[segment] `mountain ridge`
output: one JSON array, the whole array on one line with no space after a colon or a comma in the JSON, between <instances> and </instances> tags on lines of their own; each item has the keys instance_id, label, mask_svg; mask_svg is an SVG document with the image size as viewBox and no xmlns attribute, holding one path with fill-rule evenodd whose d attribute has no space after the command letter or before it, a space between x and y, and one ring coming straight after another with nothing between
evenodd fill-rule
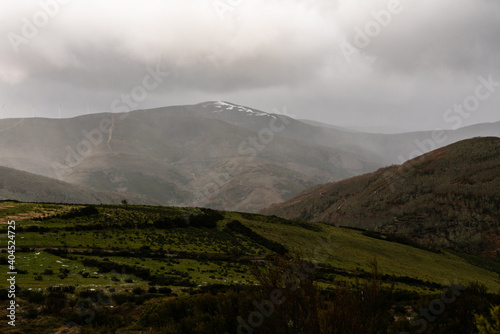
<instances>
[{"instance_id":1,"label":"mountain ridge","mask_svg":"<svg viewBox=\"0 0 500 334\"><path fill-rule=\"evenodd\" d=\"M137 111L121 115L108 114L92 115L70 120L53 121L27 119L16 126L0 133L2 165L50 177L57 177L74 184L87 185L96 190L111 191L129 191L153 197L165 204L209 206L216 208L222 206L245 211L255 211L265 206L267 202L290 197L299 191L325 180L339 179L380 166L356 154L329 147L315 146L290 138L284 138L272 133L270 137L264 137L257 132L214 118L197 116L198 109L190 113L191 107L173 107L166 110ZM231 170L230 165L238 165L236 170ZM221 178L229 181L216 183ZM210 198L219 195L215 201ZM262 191L267 192L263 198Z\"/></svg>"}]
</instances>

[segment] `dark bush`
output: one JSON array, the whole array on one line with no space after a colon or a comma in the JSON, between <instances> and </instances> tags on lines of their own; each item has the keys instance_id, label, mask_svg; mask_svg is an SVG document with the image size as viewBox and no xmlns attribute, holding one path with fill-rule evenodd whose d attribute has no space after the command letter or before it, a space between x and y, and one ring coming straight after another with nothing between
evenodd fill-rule
<instances>
[{"instance_id":1,"label":"dark bush","mask_svg":"<svg viewBox=\"0 0 500 334\"><path fill-rule=\"evenodd\" d=\"M121 305L127 302L133 302L135 298L133 295L122 293L118 294L114 294L113 297L113 301L116 302L117 305Z\"/></svg>"},{"instance_id":2,"label":"dark bush","mask_svg":"<svg viewBox=\"0 0 500 334\"><path fill-rule=\"evenodd\" d=\"M40 304L42 304L45 299L45 296L43 292L41 291L29 290L25 290L22 295L23 295L23 297L27 299L29 303Z\"/></svg>"},{"instance_id":3,"label":"dark bush","mask_svg":"<svg viewBox=\"0 0 500 334\"><path fill-rule=\"evenodd\" d=\"M66 297L65 293L61 292L50 292L45 299L44 303L43 304L43 312L49 314L56 314L60 312L66 305Z\"/></svg>"},{"instance_id":4,"label":"dark bush","mask_svg":"<svg viewBox=\"0 0 500 334\"><path fill-rule=\"evenodd\" d=\"M172 293L172 289L167 287L159 287L158 289L158 293L163 294L170 294Z\"/></svg>"},{"instance_id":5,"label":"dark bush","mask_svg":"<svg viewBox=\"0 0 500 334\"><path fill-rule=\"evenodd\" d=\"M87 298L96 299L99 297L97 296L103 295L103 291L101 290L96 290L87 289L80 291L78 295L82 298Z\"/></svg>"},{"instance_id":6,"label":"dark bush","mask_svg":"<svg viewBox=\"0 0 500 334\"><path fill-rule=\"evenodd\" d=\"M30 306L29 306L23 311L21 316L26 319L33 319L37 318L39 313L36 307Z\"/></svg>"}]
</instances>

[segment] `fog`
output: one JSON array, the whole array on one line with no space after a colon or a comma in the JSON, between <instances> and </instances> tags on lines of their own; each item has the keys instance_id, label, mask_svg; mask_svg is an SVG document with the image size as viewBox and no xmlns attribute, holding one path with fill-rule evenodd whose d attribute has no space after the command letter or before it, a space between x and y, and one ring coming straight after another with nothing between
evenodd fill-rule
<instances>
[{"instance_id":1,"label":"fog","mask_svg":"<svg viewBox=\"0 0 500 334\"><path fill-rule=\"evenodd\" d=\"M297 117L341 126L398 130L427 130L498 121L500 64L500 2L493 0L429 0L409 1L297 0L137 1L97 1L41 0L37 1L1 1L0 7L0 98L1 117L69 117L90 113L131 110L215 100L229 101L267 111L286 108Z\"/></svg>"}]
</instances>

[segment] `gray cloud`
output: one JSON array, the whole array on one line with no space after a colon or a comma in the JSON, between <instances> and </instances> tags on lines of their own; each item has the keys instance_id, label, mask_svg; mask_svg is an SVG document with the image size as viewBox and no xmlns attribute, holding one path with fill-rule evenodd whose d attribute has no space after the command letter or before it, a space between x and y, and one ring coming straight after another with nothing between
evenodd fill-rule
<instances>
[{"instance_id":1,"label":"gray cloud","mask_svg":"<svg viewBox=\"0 0 500 334\"><path fill-rule=\"evenodd\" d=\"M225 0L208 1L196 0L188 2L151 0L146 2L109 0L67 1L53 10L54 14L27 44L20 44L16 54L9 40L14 33L21 36L25 18L32 22L43 5L57 0L0 3L0 89L0 105L5 103L4 117L31 117L33 102L38 116L56 117L59 104L63 105L63 116L69 117L84 113L110 111L112 102L141 83L149 68L160 67L171 74L140 103L140 108L196 103L206 100L227 100L267 110L286 106L301 118L308 118L340 125L387 126L405 129L425 129L451 126L443 121L443 112L475 91L478 76L500 78L498 66L500 59L500 2L491 0L401 0L401 13L391 16L391 22L348 62L340 47L344 41L354 45L355 28L364 29L374 18L372 13L386 10L390 1L316 0L243 0L223 13L223 21L213 4L230 3ZM499 92L483 103L463 125L498 120Z\"/></svg>"}]
</instances>

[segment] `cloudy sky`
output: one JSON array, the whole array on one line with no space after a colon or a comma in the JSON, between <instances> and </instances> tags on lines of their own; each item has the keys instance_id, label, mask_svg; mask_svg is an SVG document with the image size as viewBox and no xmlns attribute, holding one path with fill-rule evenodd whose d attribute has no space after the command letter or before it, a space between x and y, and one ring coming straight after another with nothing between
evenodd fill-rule
<instances>
[{"instance_id":1,"label":"cloudy sky","mask_svg":"<svg viewBox=\"0 0 500 334\"><path fill-rule=\"evenodd\" d=\"M447 128L500 120L500 46L500 0L157 0L128 1L120 0L1 0L0 5L0 99L1 117L32 117L34 108L38 117L58 117L60 105L62 117L72 117L80 114L196 103L212 100L224 100L268 111L285 108L298 117L344 126L385 127L409 130Z\"/></svg>"}]
</instances>

